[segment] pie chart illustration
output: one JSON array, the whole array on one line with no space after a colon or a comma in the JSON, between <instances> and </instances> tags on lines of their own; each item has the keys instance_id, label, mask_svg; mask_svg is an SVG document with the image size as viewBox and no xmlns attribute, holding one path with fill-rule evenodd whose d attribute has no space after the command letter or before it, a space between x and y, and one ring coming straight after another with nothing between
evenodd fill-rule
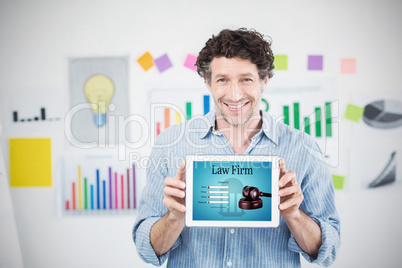
<instances>
[{"instance_id":1,"label":"pie chart illustration","mask_svg":"<svg viewBox=\"0 0 402 268\"><path fill-rule=\"evenodd\" d=\"M394 100L379 100L370 103L365 106L363 117L363 121L368 125L375 128L384 129L396 128L402 126L402 101Z\"/></svg>"}]
</instances>

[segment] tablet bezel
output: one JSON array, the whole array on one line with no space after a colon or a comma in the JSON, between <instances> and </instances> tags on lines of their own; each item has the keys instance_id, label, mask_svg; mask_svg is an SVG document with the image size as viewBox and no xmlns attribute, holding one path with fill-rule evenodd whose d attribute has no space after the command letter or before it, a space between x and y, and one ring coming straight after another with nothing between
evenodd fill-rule
<instances>
[{"instance_id":1,"label":"tablet bezel","mask_svg":"<svg viewBox=\"0 0 402 268\"><path fill-rule=\"evenodd\" d=\"M279 199L278 192L279 168L279 157L275 156L249 155L188 155L186 158L186 191L185 206L186 204L185 222L186 226L191 227L259 227L277 227L279 224ZM193 220L193 161L237 161L252 162L250 161L268 162L272 162L271 176L272 180L271 185L272 200L271 204L272 220L270 221L226 221L204 220Z\"/></svg>"}]
</instances>

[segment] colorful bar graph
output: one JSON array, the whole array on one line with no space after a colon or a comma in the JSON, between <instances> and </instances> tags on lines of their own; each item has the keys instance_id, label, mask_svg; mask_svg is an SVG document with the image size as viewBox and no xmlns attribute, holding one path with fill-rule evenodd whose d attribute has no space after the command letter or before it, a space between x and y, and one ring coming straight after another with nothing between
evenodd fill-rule
<instances>
[{"instance_id":1,"label":"colorful bar graph","mask_svg":"<svg viewBox=\"0 0 402 268\"><path fill-rule=\"evenodd\" d=\"M155 133L157 137L163 130L167 128L173 124L178 124L183 123L181 122L185 120L189 120L195 115L204 115L210 112L211 108L211 96L206 94L202 96L202 105L199 105L199 100L194 106L192 101L188 101L181 104L185 104L185 107L180 107L180 109L173 108L169 106L169 108L167 107L160 108L161 112L156 114L155 118ZM200 108L203 109L201 112Z\"/></svg>"},{"instance_id":2,"label":"colorful bar graph","mask_svg":"<svg viewBox=\"0 0 402 268\"><path fill-rule=\"evenodd\" d=\"M210 110L210 96L208 95L204 95L203 99L204 109L204 115L206 115Z\"/></svg>"},{"instance_id":3,"label":"colorful bar graph","mask_svg":"<svg viewBox=\"0 0 402 268\"><path fill-rule=\"evenodd\" d=\"M325 105L325 115L326 133L326 137L331 137L332 135L332 129L331 108L331 104L330 102L326 102Z\"/></svg>"},{"instance_id":4,"label":"colorful bar graph","mask_svg":"<svg viewBox=\"0 0 402 268\"><path fill-rule=\"evenodd\" d=\"M289 125L289 106L283 106L284 122L284 124Z\"/></svg>"},{"instance_id":5,"label":"colorful bar graph","mask_svg":"<svg viewBox=\"0 0 402 268\"><path fill-rule=\"evenodd\" d=\"M192 116L192 106L191 102L187 102L186 105L186 120L190 120Z\"/></svg>"},{"instance_id":6,"label":"colorful bar graph","mask_svg":"<svg viewBox=\"0 0 402 268\"><path fill-rule=\"evenodd\" d=\"M321 109L320 107L316 107L315 110L315 123L316 137L321 137Z\"/></svg>"},{"instance_id":7,"label":"colorful bar graph","mask_svg":"<svg viewBox=\"0 0 402 268\"><path fill-rule=\"evenodd\" d=\"M294 128L299 130L300 128L300 122L299 107L299 103L295 103L293 104L294 112Z\"/></svg>"},{"instance_id":8,"label":"colorful bar graph","mask_svg":"<svg viewBox=\"0 0 402 268\"><path fill-rule=\"evenodd\" d=\"M323 108L319 107L314 107L314 115L315 137L322 137L322 123L325 122L325 127L326 137L332 137L332 119L331 102L325 102L325 107ZM308 134L311 134L310 124L310 117L302 117L301 118L300 107L300 102L293 102L293 115L294 117L293 122L294 128L299 130L303 127L300 124L300 120L302 119L304 123L304 127L303 131ZM290 107L292 106L284 105L283 108L284 124L290 125L291 120L290 119ZM321 118L322 117L321 112L324 108L325 109L325 121L322 121Z\"/></svg>"},{"instance_id":9,"label":"colorful bar graph","mask_svg":"<svg viewBox=\"0 0 402 268\"><path fill-rule=\"evenodd\" d=\"M132 173L129 167L121 170L123 172L113 172L111 167L95 169L96 172L91 172L95 175L90 176L89 180L87 176L83 176L83 166L76 166L74 174L78 171L78 178L76 174L72 179L73 181L68 182L69 193L63 201L63 208L66 212L70 213L74 212L75 215L83 214L98 211L110 212L115 211L127 211L136 209L136 194L135 171L135 165L132 163ZM79 191L79 181L81 181L81 191ZM81 198L81 206L80 208L79 201ZM92 173L88 171L87 169L88 175ZM110 178L106 178L108 174ZM91 180L93 183L89 183ZM105 179L100 179L105 177Z\"/></svg>"}]
</instances>

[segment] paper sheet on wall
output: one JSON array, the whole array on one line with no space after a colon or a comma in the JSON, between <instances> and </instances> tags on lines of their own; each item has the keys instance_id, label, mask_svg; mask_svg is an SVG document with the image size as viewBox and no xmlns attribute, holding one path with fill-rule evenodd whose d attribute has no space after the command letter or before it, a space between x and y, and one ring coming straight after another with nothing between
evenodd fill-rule
<instances>
[{"instance_id":1,"label":"paper sheet on wall","mask_svg":"<svg viewBox=\"0 0 402 268\"><path fill-rule=\"evenodd\" d=\"M8 181L2 152L0 147L0 267L23 267L23 264L18 235L15 223L13 210L10 193L8 185Z\"/></svg>"},{"instance_id":2,"label":"paper sheet on wall","mask_svg":"<svg viewBox=\"0 0 402 268\"><path fill-rule=\"evenodd\" d=\"M362 108L358 115L362 118L354 121L357 122L352 124L354 138L360 139L363 138L373 138L383 142L391 138L399 139L402 135L402 95L400 91L382 91L378 92L356 92L351 95L352 96L351 103Z\"/></svg>"},{"instance_id":3,"label":"paper sheet on wall","mask_svg":"<svg viewBox=\"0 0 402 268\"><path fill-rule=\"evenodd\" d=\"M118 119L129 115L128 96L128 57L95 57L93 58L69 58L69 72L70 108L65 118L65 135L69 143L78 148L95 148L96 143L111 146L119 142L125 142L130 135L129 128L119 128Z\"/></svg>"},{"instance_id":4,"label":"paper sheet on wall","mask_svg":"<svg viewBox=\"0 0 402 268\"><path fill-rule=\"evenodd\" d=\"M10 169L10 187L43 187L52 185L51 158L51 142L50 138L11 138L9 141Z\"/></svg>"},{"instance_id":5,"label":"paper sheet on wall","mask_svg":"<svg viewBox=\"0 0 402 268\"><path fill-rule=\"evenodd\" d=\"M373 193L373 196L377 196L377 193L382 192L387 192L387 194L392 195L399 196L402 203L402 198L400 195L402 188L402 179L400 171L402 167L402 148L400 144L394 144L394 146L378 145L373 145L368 147L356 146L351 149L350 170L350 175L351 187L354 192L360 192L369 191ZM377 182L375 187L370 186L373 182ZM381 180L386 183L382 183L378 180ZM390 180L390 175L392 176L392 180Z\"/></svg>"}]
</instances>

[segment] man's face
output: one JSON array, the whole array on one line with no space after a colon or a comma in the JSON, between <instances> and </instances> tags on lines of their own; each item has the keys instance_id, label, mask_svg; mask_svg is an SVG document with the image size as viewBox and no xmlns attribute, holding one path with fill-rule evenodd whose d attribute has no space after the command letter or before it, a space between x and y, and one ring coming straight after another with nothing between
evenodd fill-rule
<instances>
[{"instance_id":1,"label":"man's face","mask_svg":"<svg viewBox=\"0 0 402 268\"><path fill-rule=\"evenodd\" d=\"M225 121L231 125L238 126L244 125L254 116L259 114L259 110L262 92L265 88L268 82L268 78L261 80L258 74L257 66L250 61L237 58L229 58L222 57L213 59L210 66L211 74L211 79L207 85L212 94L215 104L217 112L221 114Z\"/></svg>"}]
</instances>

